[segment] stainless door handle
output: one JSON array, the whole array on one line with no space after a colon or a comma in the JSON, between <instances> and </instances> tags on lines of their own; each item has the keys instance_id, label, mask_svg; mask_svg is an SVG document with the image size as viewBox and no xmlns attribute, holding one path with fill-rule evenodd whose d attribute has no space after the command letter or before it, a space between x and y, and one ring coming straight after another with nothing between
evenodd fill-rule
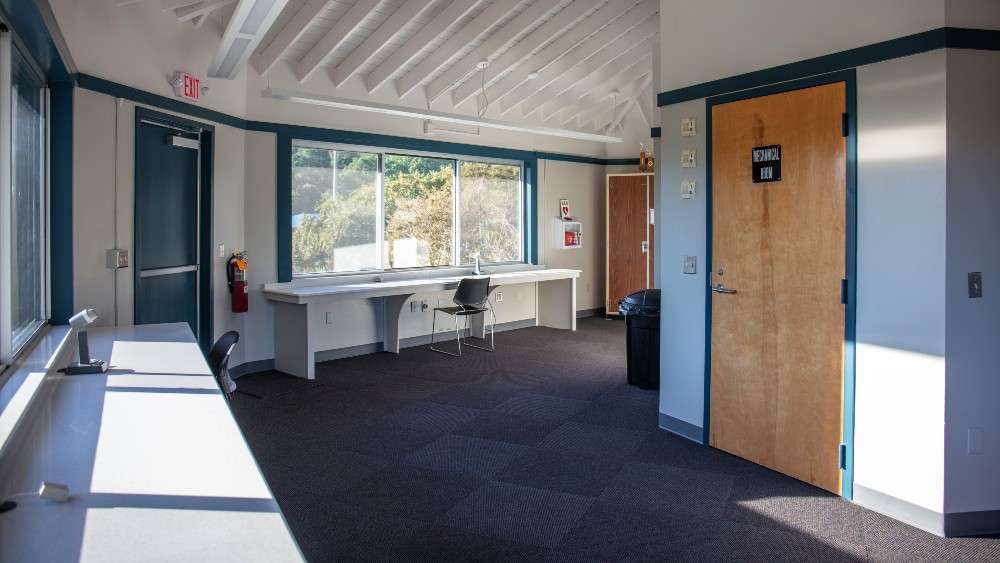
<instances>
[{"instance_id":1,"label":"stainless door handle","mask_svg":"<svg viewBox=\"0 0 1000 563\"><path fill-rule=\"evenodd\" d=\"M716 293L727 294L736 294L738 290L726 287L720 283L711 287L711 290Z\"/></svg>"}]
</instances>

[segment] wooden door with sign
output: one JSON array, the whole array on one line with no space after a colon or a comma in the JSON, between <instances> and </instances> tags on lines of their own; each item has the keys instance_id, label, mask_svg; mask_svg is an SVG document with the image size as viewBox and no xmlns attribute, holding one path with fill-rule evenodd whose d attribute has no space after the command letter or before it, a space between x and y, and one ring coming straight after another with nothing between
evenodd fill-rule
<instances>
[{"instance_id":1,"label":"wooden door with sign","mask_svg":"<svg viewBox=\"0 0 1000 563\"><path fill-rule=\"evenodd\" d=\"M846 140L841 129L847 89L841 82L712 106L712 267L710 437L711 445L833 492L840 493L839 447L842 433L845 310L841 300L841 284L846 272ZM777 163L777 170L754 171L765 157Z\"/></svg>"},{"instance_id":2,"label":"wooden door with sign","mask_svg":"<svg viewBox=\"0 0 1000 563\"><path fill-rule=\"evenodd\" d=\"M652 226L649 221L652 198L652 175L642 174L608 174L607 197L607 244L606 313L617 314L619 300L629 294L652 286L652 246Z\"/></svg>"}]
</instances>

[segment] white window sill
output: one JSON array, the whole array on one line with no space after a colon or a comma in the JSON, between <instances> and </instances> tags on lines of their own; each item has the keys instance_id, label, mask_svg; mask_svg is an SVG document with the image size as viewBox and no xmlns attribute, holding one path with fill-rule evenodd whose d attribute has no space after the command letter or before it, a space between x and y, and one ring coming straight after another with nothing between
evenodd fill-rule
<instances>
[{"instance_id":1,"label":"white window sill","mask_svg":"<svg viewBox=\"0 0 1000 563\"><path fill-rule=\"evenodd\" d=\"M71 328L65 325L55 326L46 326L40 330L41 334L0 377L0 460L9 449L18 429L26 420L33 404L39 396L46 382L56 373L61 359L70 346Z\"/></svg>"}]
</instances>

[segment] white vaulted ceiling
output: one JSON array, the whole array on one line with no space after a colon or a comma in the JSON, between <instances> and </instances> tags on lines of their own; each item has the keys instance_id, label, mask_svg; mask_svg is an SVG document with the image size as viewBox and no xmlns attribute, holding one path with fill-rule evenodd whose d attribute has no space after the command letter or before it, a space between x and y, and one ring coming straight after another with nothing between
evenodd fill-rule
<instances>
[{"instance_id":1,"label":"white vaulted ceiling","mask_svg":"<svg viewBox=\"0 0 1000 563\"><path fill-rule=\"evenodd\" d=\"M263 2L280 13L248 40L256 44L246 63L265 78L282 66L299 82L309 81L311 91L336 96L379 95L413 107L429 107L475 115L485 102L489 117L612 133L630 119L649 127L654 108L652 54L658 39L658 0L119 0L122 9L139 2L159 2L162 10L173 11L180 25L195 26L220 36L220 53L224 48L231 15Z\"/></svg>"}]
</instances>

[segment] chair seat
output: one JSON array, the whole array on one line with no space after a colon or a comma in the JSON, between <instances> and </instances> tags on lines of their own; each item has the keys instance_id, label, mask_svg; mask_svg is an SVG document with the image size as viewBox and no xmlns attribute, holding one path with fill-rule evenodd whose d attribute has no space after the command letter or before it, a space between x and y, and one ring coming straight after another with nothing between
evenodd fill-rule
<instances>
[{"instance_id":1,"label":"chair seat","mask_svg":"<svg viewBox=\"0 0 1000 563\"><path fill-rule=\"evenodd\" d=\"M450 315L463 316L488 312L487 308L482 306L476 307L465 306L465 307L455 306L449 307L439 307L434 309Z\"/></svg>"}]
</instances>

